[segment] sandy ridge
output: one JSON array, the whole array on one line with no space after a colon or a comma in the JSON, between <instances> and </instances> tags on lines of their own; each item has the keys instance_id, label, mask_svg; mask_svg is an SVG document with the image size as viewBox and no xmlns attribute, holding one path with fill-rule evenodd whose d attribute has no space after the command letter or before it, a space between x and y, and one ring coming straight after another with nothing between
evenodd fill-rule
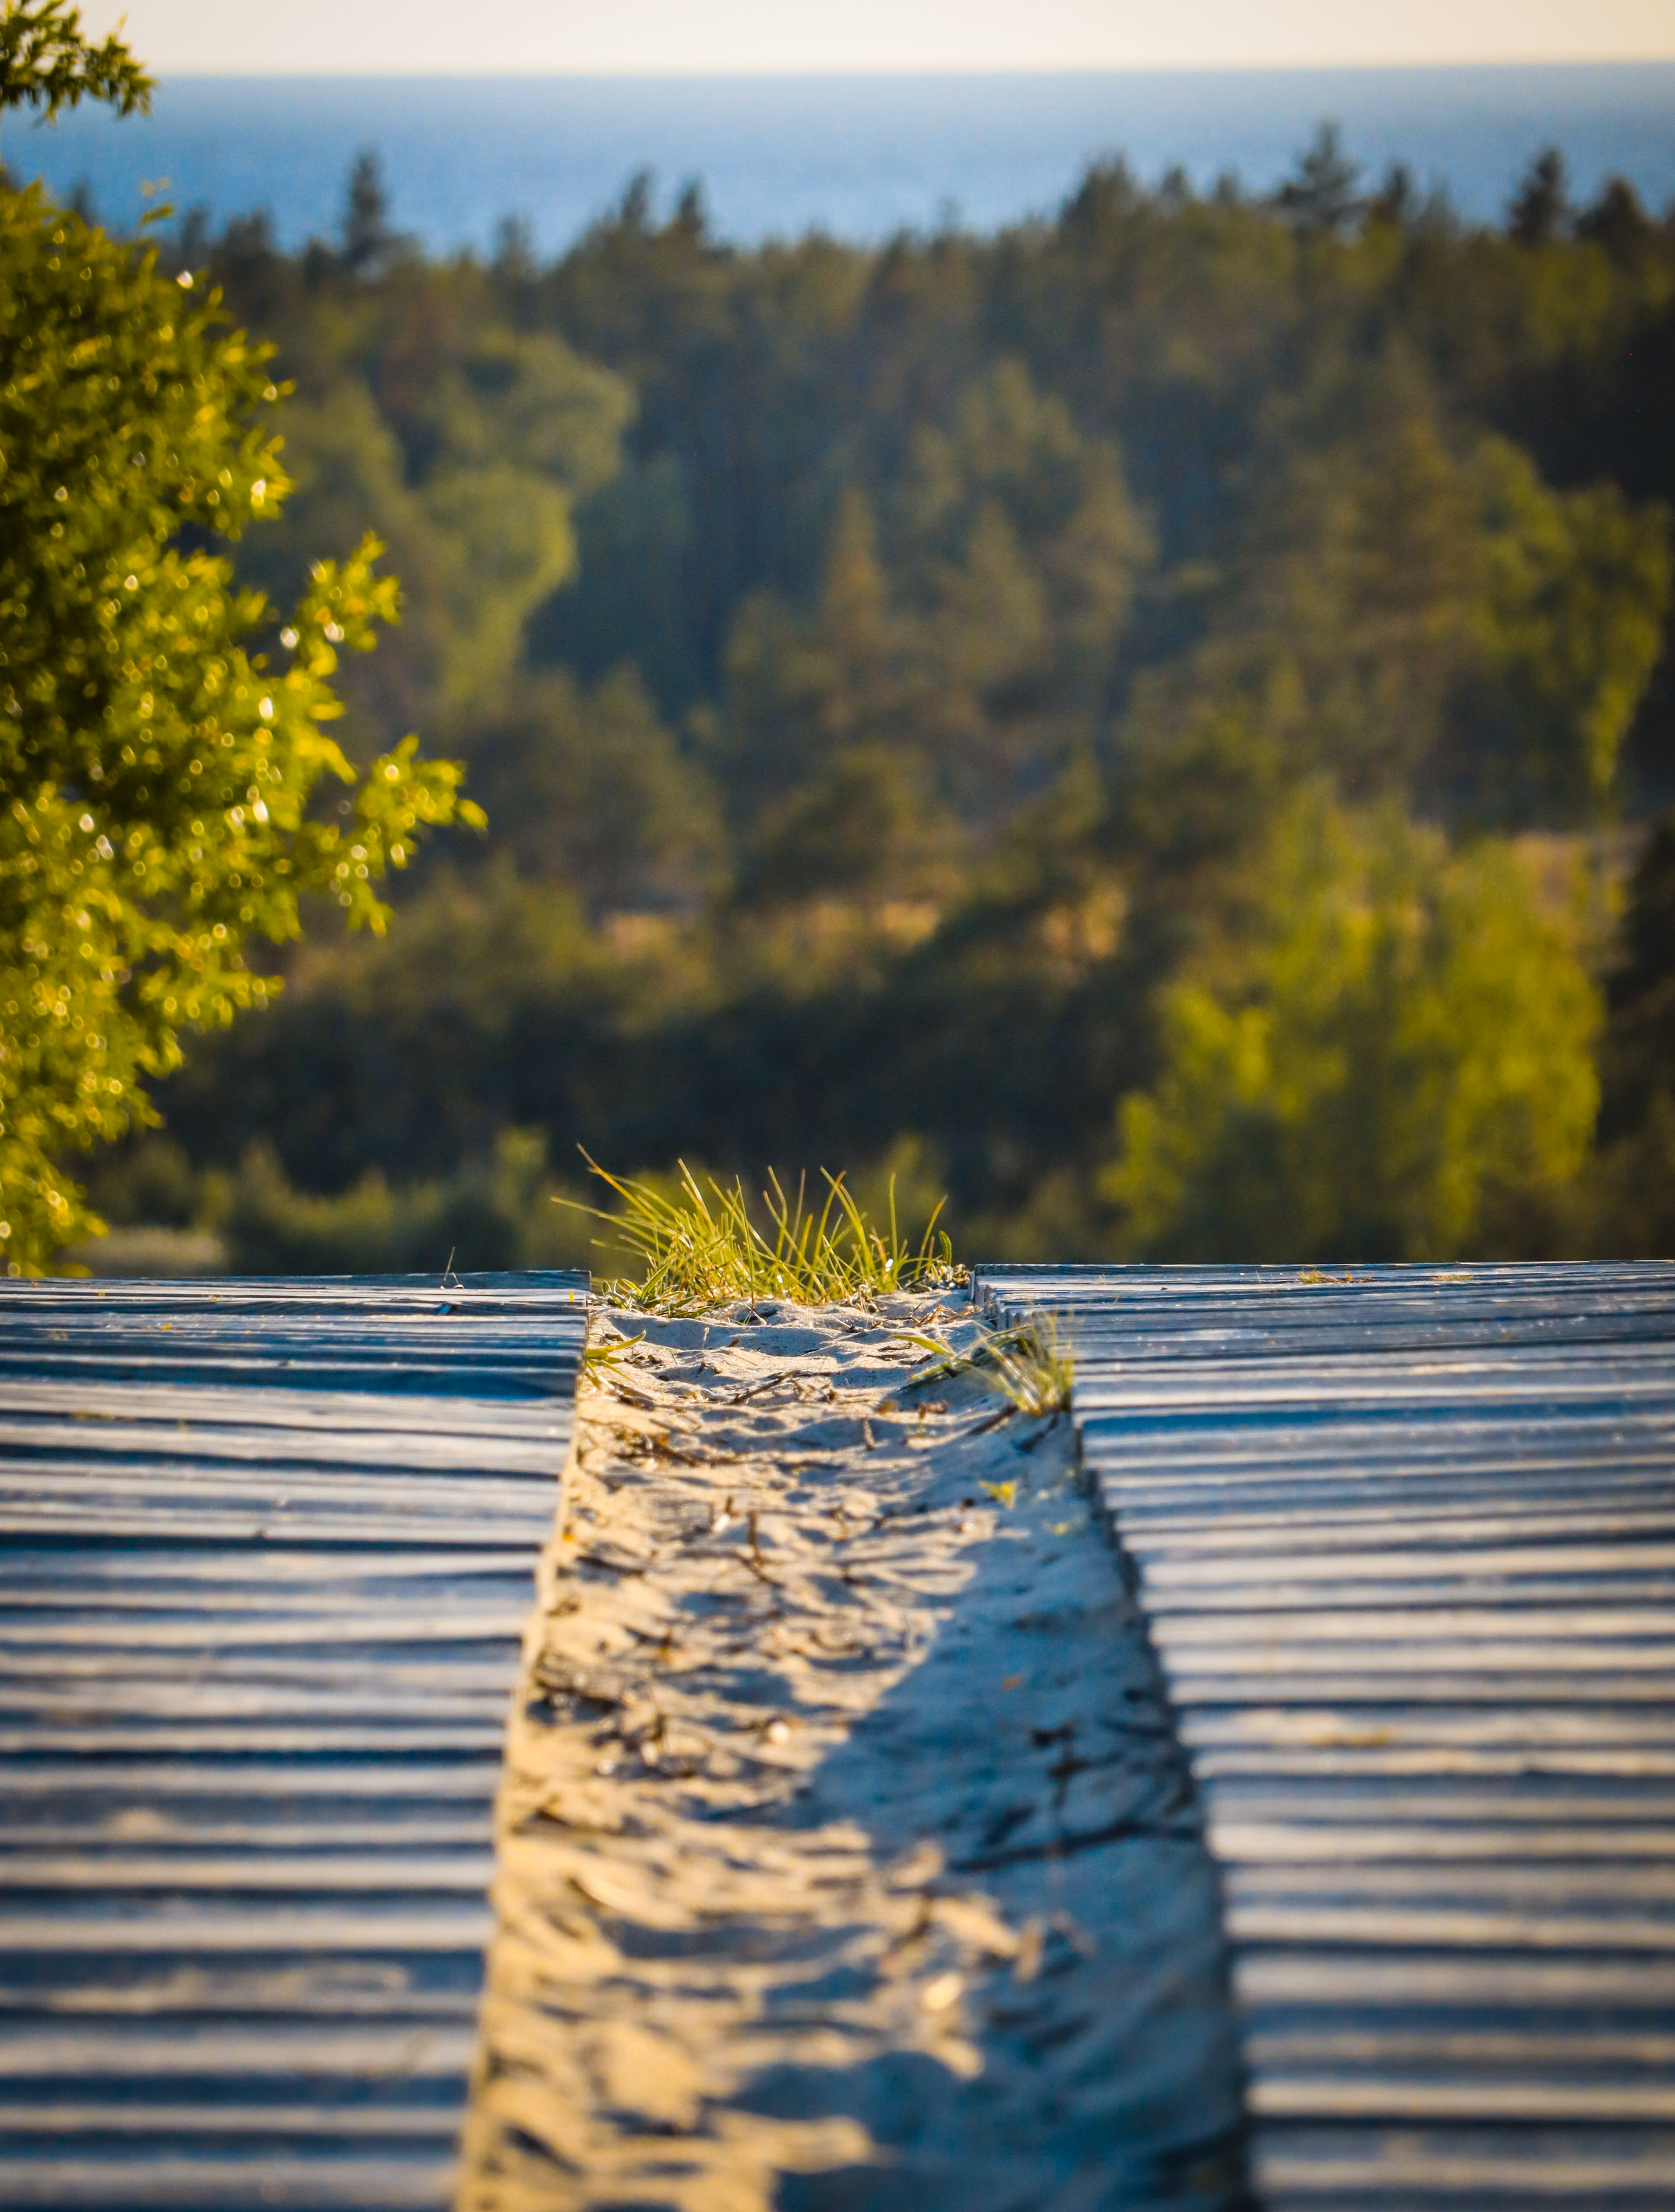
<instances>
[{"instance_id":1,"label":"sandy ridge","mask_svg":"<svg viewBox=\"0 0 1675 2212\"><path fill-rule=\"evenodd\" d=\"M1236 2202L1237 2104L1213 1875L1139 1621L1078 1488L1070 1424L1014 1415L968 1376L911 1383L925 1362L904 1328L968 1344L979 1326L965 1300L900 1297L869 1311L756 1305L696 1322L598 1313L592 1342L618 1349L586 1382L561 1528L548 1552L511 1739L501 1818L498 1916L462 2203L472 2211L668 2207L681 2212L993 2212Z\"/></svg>"}]
</instances>

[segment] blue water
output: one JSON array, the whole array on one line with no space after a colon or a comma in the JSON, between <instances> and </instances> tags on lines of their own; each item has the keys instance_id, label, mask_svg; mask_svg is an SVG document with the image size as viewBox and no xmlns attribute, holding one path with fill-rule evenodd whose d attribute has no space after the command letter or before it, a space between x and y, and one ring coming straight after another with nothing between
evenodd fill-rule
<instances>
[{"instance_id":1,"label":"blue water","mask_svg":"<svg viewBox=\"0 0 1675 2212\"><path fill-rule=\"evenodd\" d=\"M544 254L564 247L614 202L636 169L653 170L663 208L684 180L701 179L716 230L742 243L820 230L864 241L956 221L980 230L1057 208L1090 161L1121 152L1148 180L1178 162L1200 188L1229 168L1252 190L1272 186L1324 117L1341 123L1350 151L1374 173L1399 158L1474 218L1497 218L1522 167L1546 143L1561 147L1583 199L1612 171L1629 175L1654 209L1675 198L1675 63L1639 65L941 77L390 79L179 78L161 85L153 118L117 124L103 110L82 110L47 130L9 118L0 152L16 174L41 175L64 196L85 180L103 220L125 228L143 212L142 180L166 178L176 208L203 205L215 220L265 207L287 246L333 231L349 161L367 144L381 154L397 223L434 252L488 245L504 214L524 216Z\"/></svg>"}]
</instances>

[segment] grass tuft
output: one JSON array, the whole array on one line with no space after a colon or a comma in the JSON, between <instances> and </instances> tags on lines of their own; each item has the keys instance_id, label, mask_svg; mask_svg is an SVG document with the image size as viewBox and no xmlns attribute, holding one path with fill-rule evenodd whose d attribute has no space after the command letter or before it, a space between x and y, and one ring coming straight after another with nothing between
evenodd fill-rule
<instances>
[{"instance_id":1,"label":"grass tuft","mask_svg":"<svg viewBox=\"0 0 1675 2212\"><path fill-rule=\"evenodd\" d=\"M1070 1409L1074 1370L1071 1353L1060 1342L1054 1317L1048 1313L994 1336L982 1346L979 1357L981 1365L992 1370L996 1387L1018 1411L1031 1416L1055 1414Z\"/></svg>"},{"instance_id":2,"label":"grass tuft","mask_svg":"<svg viewBox=\"0 0 1675 2212\"><path fill-rule=\"evenodd\" d=\"M770 1170L759 1220L737 1178L730 1189L709 1179L706 1189L682 1162L673 1194L648 1182L616 1176L584 1153L590 1170L616 1194L620 1206L610 1212L559 1198L555 1202L590 1213L613 1231L618 1248L637 1257L643 1273L601 1285L613 1302L668 1316L699 1314L735 1303L780 1297L810 1304L864 1303L891 1290L947 1288L968 1279L954 1260L950 1241L936 1225L944 1201L939 1200L916 1248L903 1244L896 1218L894 1176L889 1180L888 1228L873 1225L838 1176L822 1170L827 1194L817 1210L807 1202L805 1182L800 1179L793 1205Z\"/></svg>"},{"instance_id":3,"label":"grass tuft","mask_svg":"<svg viewBox=\"0 0 1675 2212\"><path fill-rule=\"evenodd\" d=\"M937 1337L910 1334L907 1340L940 1356L936 1364L912 1378L916 1383L960 1372L975 1372L998 1391L1016 1410L1034 1418L1067 1411L1071 1402L1073 1368L1071 1354L1060 1342L1054 1316L1045 1313L1016 1327L987 1334L968 1353L957 1353Z\"/></svg>"}]
</instances>

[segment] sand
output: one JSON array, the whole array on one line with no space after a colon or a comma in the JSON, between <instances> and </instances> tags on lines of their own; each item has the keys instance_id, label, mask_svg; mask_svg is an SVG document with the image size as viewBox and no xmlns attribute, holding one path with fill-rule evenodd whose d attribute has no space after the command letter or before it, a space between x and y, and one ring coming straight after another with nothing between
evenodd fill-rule
<instances>
[{"instance_id":1,"label":"sand","mask_svg":"<svg viewBox=\"0 0 1675 2212\"><path fill-rule=\"evenodd\" d=\"M619 1348L584 1384L578 1442L526 1650L501 1807L497 1916L461 2203L471 2212L671 2208L671 2212L1067 2212L1241 2202L1238 2097L1214 1875L1139 1617L1080 1488L1069 1420L1018 1415L969 1374L911 1383L928 1359L904 1328L970 1344L980 1324L962 1296L890 1298L871 1311L757 1304L698 1322L597 1314L592 1344Z\"/></svg>"}]
</instances>

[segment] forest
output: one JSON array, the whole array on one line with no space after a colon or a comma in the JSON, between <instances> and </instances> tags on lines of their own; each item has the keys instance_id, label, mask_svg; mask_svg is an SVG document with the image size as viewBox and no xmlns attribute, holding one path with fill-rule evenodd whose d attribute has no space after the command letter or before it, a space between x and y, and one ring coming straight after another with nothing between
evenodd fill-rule
<instances>
[{"instance_id":1,"label":"forest","mask_svg":"<svg viewBox=\"0 0 1675 2212\"><path fill-rule=\"evenodd\" d=\"M259 214L215 233L190 211L158 234L163 266L220 289L231 320L271 342L289 500L239 545L240 577L290 605L319 554L343 559L373 530L401 586L400 625L343 675L344 750L366 763L417 730L428 755L457 759L488 826L442 830L400 884L387 936L351 935L322 900L303 940L265 957L283 989L188 1053L156 1095L164 1125L76 1165L107 1221L215 1235L229 1265L262 1271L585 1262L589 1224L543 1199L583 1190L579 1148L628 1173L836 1170L921 1215L944 1190L961 1252L1010 1257L1350 1261L1670 1252L1675 1234L1675 682L1668 652L1675 467L1675 211L1648 212L1620 179L1578 208L1553 154L1509 183L1505 222L1474 227L1401 170L1366 179L1327 125L1272 198L1095 166L1054 216L987 236L951 228L866 249L817 235L743 251L712 235L698 184L662 199L651 176L550 265L508 217L492 258L428 258L393 228L373 153L355 167L337 235L285 255Z\"/></svg>"}]
</instances>

